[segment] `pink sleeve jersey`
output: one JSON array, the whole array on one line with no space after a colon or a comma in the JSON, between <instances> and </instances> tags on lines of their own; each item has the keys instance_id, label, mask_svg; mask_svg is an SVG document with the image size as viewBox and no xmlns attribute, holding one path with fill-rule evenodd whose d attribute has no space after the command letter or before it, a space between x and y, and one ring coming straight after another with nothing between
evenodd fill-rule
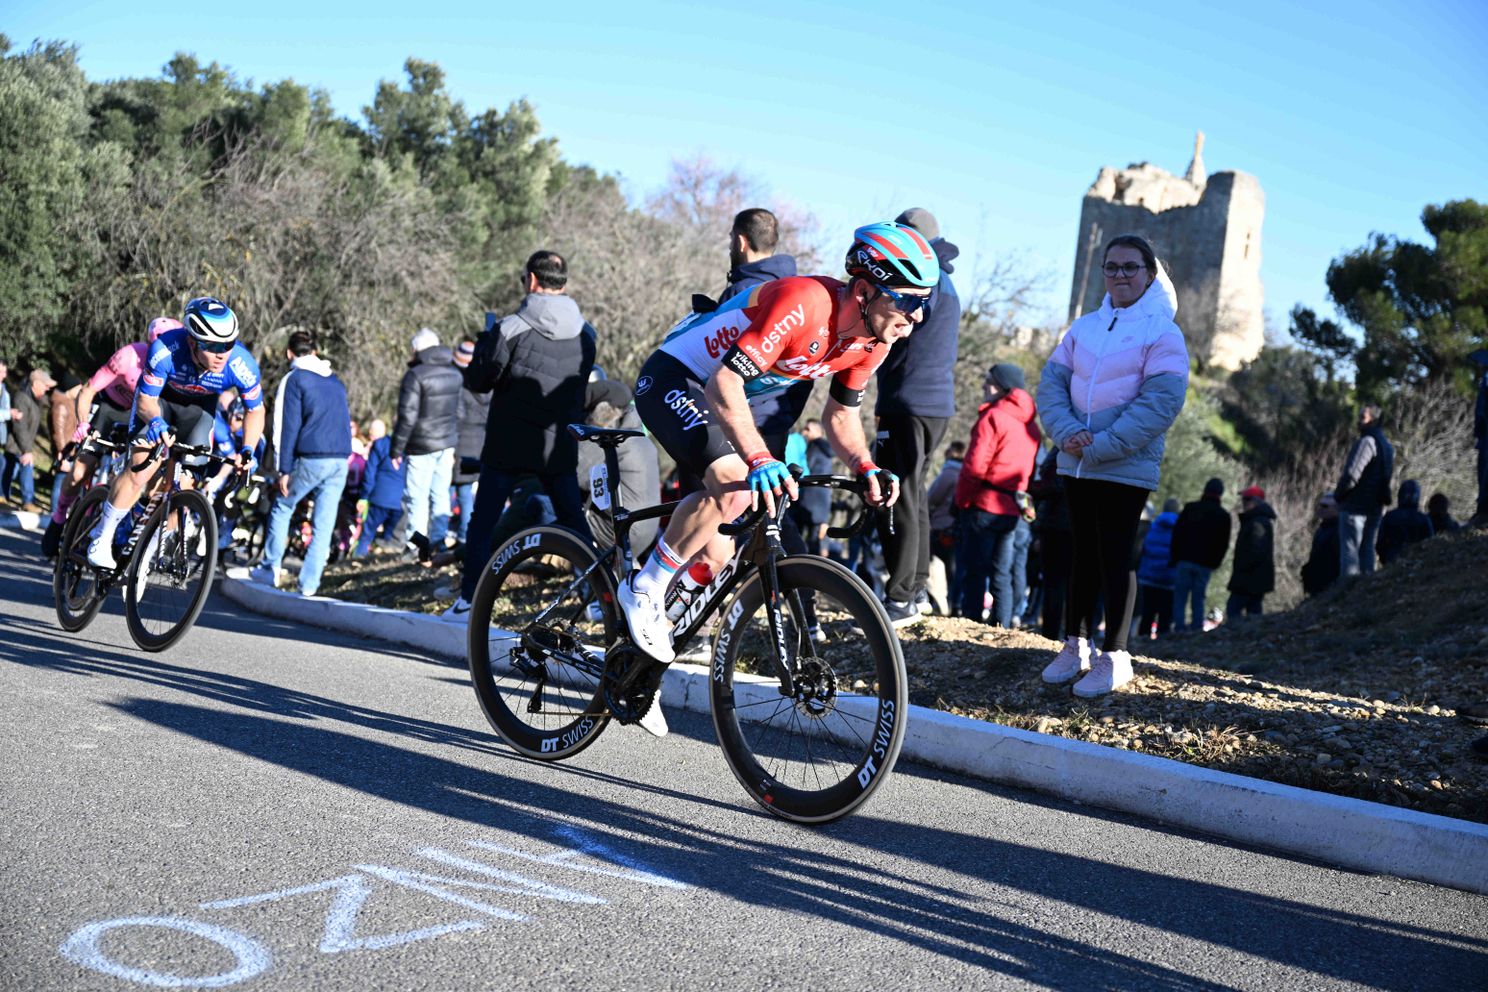
<instances>
[{"instance_id":1,"label":"pink sleeve jersey","mask_svg":"<svg viewBox=\"0 0 1488 992\"><path fill-rule=\"evenodd\" d=\"M114 353L91 377L88 384L91 389L104 395L117 406L127 408L132 405L135 390L143 368L148 346L144 343L138 342L124 346Z\"/></svg>"}]
</instances>

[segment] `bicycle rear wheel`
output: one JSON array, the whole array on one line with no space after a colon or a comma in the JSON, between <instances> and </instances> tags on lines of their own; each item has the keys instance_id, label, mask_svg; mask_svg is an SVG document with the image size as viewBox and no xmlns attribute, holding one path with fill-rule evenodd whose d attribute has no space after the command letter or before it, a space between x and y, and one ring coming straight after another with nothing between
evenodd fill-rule
<instances>
[{"instance_id":1,"label":"bicycle rear wheel","mask_svg":"<svg viewBox=\"0 0 1488 992\"><path fill-rule=\"evenodd\" d=\"M602 688L606 648L618 635L614 579L607 567L599 564L591 547L572 532L556 527L538 527L518 533L498 548L482 573L472 603L468 631L468 656L472 681L481 707L493 728L510 746L530 757L552 761L573 756L596 739L610 719Z\"/></svg>"},{"instance_id":2,"label":"bicycle rear wheel","mask_svg":"<svg viewBox=\"0 0 1488 992\"><path fill-rule=\"evenodd\" d=\"M776 570L785 602L783 639L794 664L795 695L783 697L775 665L778 650L770 629L760 573L753 573L724 612L716 639L710 685L714 725L727 762L742 786L767 810L786 819L806 823L826 823L858 809L889 775L902 747L907 717L907 678L899 642L880 603L857 577L837 563L813 555L780 559Z\"/></svg>"},{"instance_id":3,"label":"bicycle rear wheel","mask_svg":"<svg viewBox=\"0 0 1488 992\"><path fill-rule=\"evenodd\" d=\"M108 590L96 569L87 562L86 557L92 529L101 515L104 502L107 497L107 487L93 487L74 504L66 520L53 577L54 604L59 624L66 631L75 632L83 629L95 618L106 599Z\"/></svg>"},{"instance_id":4,"label":"bicycle rear wheel","mask_svg":"<svg viewBox=\"0 0 1488 992\"><path fill-rule=\"evenodd\" d=\"M191 628L204 606L215 572L217 553L217 532L214 508L204 494L194 490L180 490L172 494L143 522L126 575L125 614L131 636L137 645L147 651L161 651L173 645Z\"/></svg>"}]
</instances>

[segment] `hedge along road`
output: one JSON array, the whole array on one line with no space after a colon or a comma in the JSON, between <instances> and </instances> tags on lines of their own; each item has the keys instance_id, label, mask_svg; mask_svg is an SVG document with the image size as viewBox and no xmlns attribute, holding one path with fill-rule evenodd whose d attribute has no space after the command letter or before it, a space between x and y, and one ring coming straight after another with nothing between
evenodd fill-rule
<instances>
[{"instance_id":1,"label":"hedge along road","mask_svg":"<svg viewBox=\"0 0 1488 992\"><path fill-rule=\"evenodd\" d=\"M1111 987L1171 990L1481 987L1488 976L1487 897L1281 858L906 765L860 814L819 830L774 822L743 795L723 764L706 717L674 713L672 736L661 741L619 726L568 765L525 763L491 738L460 668L381 645L244 614L215 594L194 631L167 654L147 656L132 648L116 601L80 636L63 635L52 621L48 571L34 558L36 535L0 532L0 672L6 896L0 902L0 975L10 988L497 989L556 988Z\"/></svg>"}]
</instances>

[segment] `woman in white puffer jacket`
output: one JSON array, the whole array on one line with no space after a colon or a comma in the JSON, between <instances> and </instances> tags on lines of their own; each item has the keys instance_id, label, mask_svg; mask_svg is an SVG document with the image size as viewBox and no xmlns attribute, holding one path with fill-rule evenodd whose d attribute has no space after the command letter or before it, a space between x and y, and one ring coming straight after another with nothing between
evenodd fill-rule
<instances>
[{"instance_id":1,"label":"woman in white puffer jacket","mask_svg":"<svg viewBox=\"0 0 1488 992\"><path fill-rule=\"evenodd\" d=\"M1068 600L1066 645L1042 673L1045 682L1056 684L1079 678L1073 693L1088 698L1107 694L1133 678L1126 643L1136 590L1131 573L1136 530L1146 499L1158 485L1166 432L1183 408L1190 366L1183 334L1175 323L1176 293L1149 243L1136 235L1120 235L1107 244L1102 265L1107 292L1100 309L1075 320L1045 365L1036 399L1045 431L1060 449L1058 472L1064 478L1073 532L1075 558ZM1102 650L1094 651L1096 599L1104 591L1106 625Z\"/></svg>"}]
</instances>

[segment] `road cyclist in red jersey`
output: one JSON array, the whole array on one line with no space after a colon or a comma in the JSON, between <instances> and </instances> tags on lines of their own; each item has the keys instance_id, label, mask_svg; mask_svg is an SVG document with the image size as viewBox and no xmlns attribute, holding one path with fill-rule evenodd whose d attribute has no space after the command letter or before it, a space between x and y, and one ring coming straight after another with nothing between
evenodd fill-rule
<instances>
[{"instance_id":1,"label":"road cyclist in red jersey","mask_svg":"<svg viewBox=\"0 0 1488 992\"><path fill-rule=\"evenodd\" d=\"M847 282L819 276L785 278L763 284L710 313L692 313L673 327L658 350L644 364L634 390L637 409L645 426L674 459L704 480L706 488L683 501L643 565L620 583L618 598L637 646L659 662L670 663L674 658L663 603L668 587L687 563L696 557L717 568L734 554L734 539L718 535L718 529L762 500L773 513L777 496L797 496L797 487L785 465L770 455L753 421L749 399L806 380L830 378L830 395L821 419L836 455L867 481L870 501L887 508L899 498L899 479L873 464L859 414L862 392L894 342L909 335L925 315L927 300L939 277L939 262L928 242L912 228L891 222L859 227L846 257ZM646 717L660 720L660 707L653 705Z\"/></svg>"}]
</instances>

